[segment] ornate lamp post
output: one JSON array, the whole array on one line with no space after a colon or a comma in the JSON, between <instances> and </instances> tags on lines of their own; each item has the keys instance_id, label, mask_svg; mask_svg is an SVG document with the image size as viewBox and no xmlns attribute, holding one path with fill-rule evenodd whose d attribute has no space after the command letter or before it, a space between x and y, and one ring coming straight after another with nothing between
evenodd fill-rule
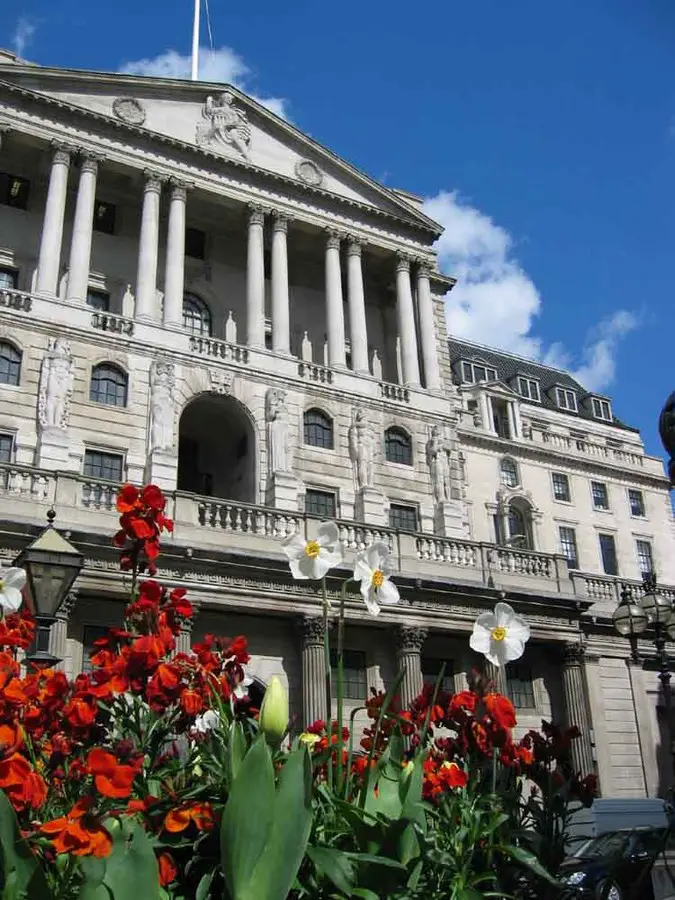
<instances>
[{"instance_id":1,"label":"ornate lamp post","mask_svg":"<svg viewBox=\"0 0 675 900\"><path fill-rule=\"evenodd\" d=\"M25 658L35 667L49 667L62 661L49 652L49 641L50 631L58 610L84 565L84 557L54 527L55 511L51 510L47 513L48 525L35 541L22 551L16 561L16 565L24 567L27 577L27 585L37 623L37 631L33 652Z\"/></svg>"}]
</instances>

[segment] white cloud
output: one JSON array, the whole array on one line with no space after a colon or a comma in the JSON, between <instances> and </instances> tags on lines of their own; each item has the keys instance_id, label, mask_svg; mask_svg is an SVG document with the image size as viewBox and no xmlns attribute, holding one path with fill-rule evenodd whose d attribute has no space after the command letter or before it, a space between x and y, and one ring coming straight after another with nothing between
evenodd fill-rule
<instances>
[{"instance_id":1,"label":"white cloud","mask_svg":"<svg viewBox=\"0 0 675 900\"><path fill-rule=\"evenodd\" d=\"M242 58L232 48L224 47L211 51L203 46L200 50L199 65L199 77L201 81L216 83L227 83L244 91L255 100L279 116L288 119L285 100L277 97L266 98L258 96L247 87L250 80L251 71ZM131 74L154 77L189 79L191 70L191 57L187 54L183 55L174 50L168 50L156 56L124 63L119 70L122 74Z\"/></svg>"},{"instance_id":2,"label":"white cloud","mask_svg":"<svg viewBox=\"0 0 675 900\"><path fill-rule=\"evenodd\" d=\"M12 44L15 52L18 57L23 57L25 51L32 40L37 26L27 18L22 16L18 19L12 40Z\"/></svg>"},{"instance_id":3,"label":"white cloud","mask_svg":"<svg viewBox=\"0 0 675 900\"><path fill-rule=\"evenodd\" d=\"M460 198L457 192L442 191L425 201L424 211L446 228L437 243L440 269L458 278L458 283L446 298L448 329L451 335L492 346L571 371L590 390L603 390L614 380L619 342L639 324L636 316L629 311L619 310L592 329L581 352L581 362L575 367L573 355L559 342L548 346L533 332L542 308L542 298L536 286L514 255L513 241L508 232L489 217Z\"/></svg>"}]
</instances>

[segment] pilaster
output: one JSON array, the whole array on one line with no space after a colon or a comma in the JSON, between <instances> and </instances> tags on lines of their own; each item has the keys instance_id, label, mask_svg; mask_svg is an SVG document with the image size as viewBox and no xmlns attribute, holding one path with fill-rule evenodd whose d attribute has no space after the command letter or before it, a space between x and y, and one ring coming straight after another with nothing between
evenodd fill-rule
<instances>
[{"instance_id":1,"label":"pilaster","mask_svg":"<svg viewBox=\"0 0 675 900\"><path fill-rule=\"evenodd\" d=\"M566 727L577 726L581 733L580 737L571 742L571 753L574 770L584 776L595 772L590 730L590 722L587 699L582 668L583 662L583 646L578 643L570 643L563 647L561 673Z\"/></svg>"},{"instance_id":2,"label":"pilaster","mask_svg":"<svg viewBox=\"0 0 675 900\"><path fill-rule=\"evenodd\" d=\"M324 653L325 630L323 617L305 615L298 620L302 642L302 681L303 709L303 726L306 727L318 719L327 721Z\"/></svg>"},{"instance_id":3,"label":"pilaster","mask_svg":"<svg viewBox=\"0 0 675 900\"><path fill-rule=\"evenodd\" d=\"M428 633L426 629L418 626L404 625L396 627L396 649L398 669L404 673L400 688L402 709L407 709L422 691L423 681L421 662L421 652Z\"/></svg>"}]
</instances>

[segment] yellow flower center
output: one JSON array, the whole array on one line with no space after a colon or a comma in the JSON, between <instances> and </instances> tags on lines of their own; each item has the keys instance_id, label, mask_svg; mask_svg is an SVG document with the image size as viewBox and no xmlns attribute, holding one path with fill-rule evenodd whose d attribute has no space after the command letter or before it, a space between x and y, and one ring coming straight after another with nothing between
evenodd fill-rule
<instances>
[{"instance_id":1,"label":"yellow flower center","mask_svg":"<svg viewBox=\"0 0 675 900\"><path fill-rule=\"evenodd\" d=\"M496 626L492 631L491 636L493 640L500 642L504 640L507 633L505 628L501 626Z\"/></svg>"},{"instance_id":2,"label":"yellow flower center","mask_svg":"<svg viewBox=\"0 0 675 900\"><path fill-rule=\"evenodd\" d=\"M384 582L385 578L384 572L378 569L373 572L371 580L371 586L376 589L381 588Z\"/></svg>"},{"instance_id":3,"label":"yellow flower center","mask_svg":"<svg viewBox=\"0 0 675 900\"><path fill-rule=\"evenodd\" d=\"M311 747L315 744L320 740L320 736L316 734L306 732L301 734L299 739L301 743Z\"/></svg>"},{"instance_id":4,"label":"yellow flower center","mask_svg":"<svg viewBox=\"0 0 675 900\"><path fill-rule=\"evenodd\" d=\"M320 546L318 542L314 540L307 542L305 549L305 553L308 557L313 559L319 556L320 550Z\"/></svg>"}]
</instances>

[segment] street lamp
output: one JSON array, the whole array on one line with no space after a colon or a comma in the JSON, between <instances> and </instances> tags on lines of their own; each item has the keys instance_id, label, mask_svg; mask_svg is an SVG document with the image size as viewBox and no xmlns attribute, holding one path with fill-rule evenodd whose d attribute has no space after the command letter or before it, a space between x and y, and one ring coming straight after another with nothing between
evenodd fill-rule
<instances>
[{"instance_id":1,"label":"street lamp","mask_svg":"<svg viewBox=\"0 0 675 900\"><path fill-rule=\"evenodd\" d=\"M62 661L49 652L49 639L51 626L58 610L84 565L84 558L54 527L55 512L51 508L47 514L48 525L33 543L23 550L15 562L26 570L28 590L37 624L37 630L33 653L25 658L36 667L50 667Z\"/></svg>"}]
</instances>

